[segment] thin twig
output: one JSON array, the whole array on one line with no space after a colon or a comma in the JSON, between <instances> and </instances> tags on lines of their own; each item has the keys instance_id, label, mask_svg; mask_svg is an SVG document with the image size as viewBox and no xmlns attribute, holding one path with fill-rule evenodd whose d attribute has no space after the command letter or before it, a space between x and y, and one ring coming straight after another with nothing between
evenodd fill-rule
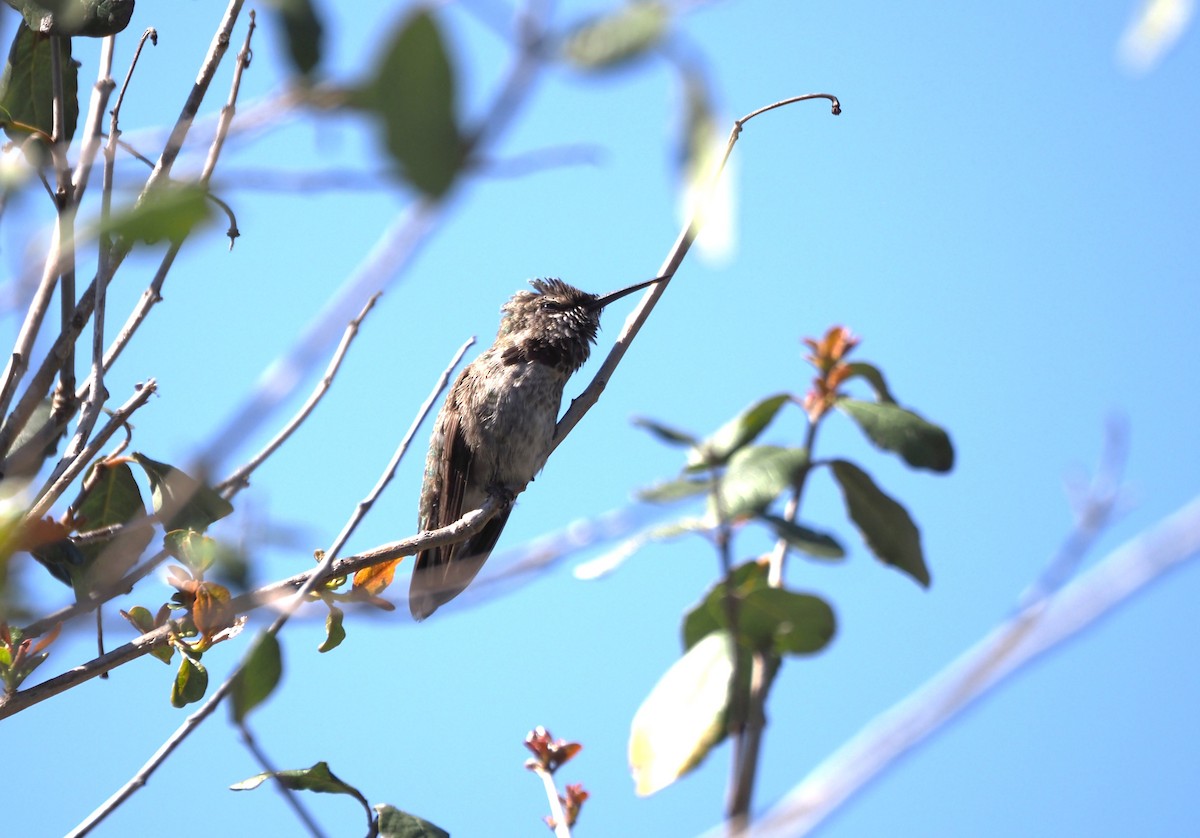
<instances>
[{"instance_id":1,"label":"thin twig","mask_svg":"<svg viewBox=\"0 0 1200 838\"><path fill-rule=\"evenodd\" d=\"M221 109L216 131L200 176L201 182L207 184L211 179L234 116L243 72L251 63L251 40L256 27L256 12L252 9L249 13L249 23L242 47L237 56L230 91L226 103Z\"/></svg>"},{"instance_id":2,"label":"thin twig","mask_svg":"<svg viewBox=\"0 0 1200 838\"><path fill-rule=\"evenodd\" d=\"M128 421L129 416L144 404L156 390L156 382L152 378L138 387L134 395L123 405L114 412L109 420L96 434L78 457L70 462L60 462L37 495L35 501L23 517L27 523L40 519L96 455L107 440Z\"/></svg>"},{"instance_id":3,"label":"thin twig","mask_svg":"<svg viewBox=\"0 0 1200 838\"><path fill-rule=\"evenodd\" d=\"M299 799L299 795L282 781L268 756L260 747L244 719L236 722L236 726L241 734L243 743L250 752L264 772L271 774L274 786L304 826L308 833L316 838L323 838L324 834L311 814Z\"/></svg>"},{"instance_id":4,"label":"thin twig","mask_svg":"<svg viewBox=\"0 0 1200 838\"><path fill-rule=\"evenodd\" d=\"M328 390L342 361L365 316L372 307L376 298L373 297L354 320L347 325L343 338L323 378L306 401L293 417L259 454L216 487L226 499L230 499L249 484L249 477L263 462L287 440L310 414ZM37 637L59 624L90 611L121 594L130 591L139 581L150 573L170 555L165 549L161 549L132 569L121 579L100 591L93 591L88 599L71 604L30 624L23 630L26 637ZM114 527L104 538L112 538L127 530L143 528L154 522L154 516L147 516Z\"/></svg>"},{"instance_id":5,"label":"thin twig","mask_svg":"<svg viewBox=\"0 0 1200 838\"><path fill-rule=\"evenodd\" d=\"M244 0L230 0L207 53L199 74L152 172L142 192L140 200L167 178L185 140L223 57L229 46L233 28L244 4Z\"/></svg>"},{"instance_id":6,"label":"thin twig","mask_svg":"<svg viewBox=\"0 0 1200 838\"><path fill-rule=\"evenodd\" d=\"M659 270L657 275L666 279L649 287L636 308L628 317L611 350L592 380L580 395L573 400L570 407L557 424L552 450L559 445L597 401L627 350L667 287L702 228L715 188L745 124L760 114L793 103L819 98L831 101L833 115L841 114L840 103L832 94L813 93L782 100L754 111L735 121L723 155L709 180L702 197L695 205L690 216Z\"/></svg>"},{"instance_id":7,"label":"thin twig","mask_svg":"<svg viewBox=\"0 0 1200 838\"><path fill-rule=\"evenodd\" d=\"M426 398L375 485L365 498L359 503L330 548L330 552L336 554L342 548L353 532L394 477L399 464L411 443L417 431L428 415L449 383L451 375L461 361L465 353L476 342L473 336L462 344L451 360Z\"/></svg>"},{"instance_id":8,"label":"thin twig","mask_svg":"<svg viewBox=\"0 0 1200 838\"><path fill-rule=\"evenodd\" d=\"M482 506L463 515L459 520L441 529L423 532L397 541L384 544L350 557L335 561L327 568L320 567L274 582L233 598L229 606L233 613L245 613L290 597L294 600L302 599L303 588L309 585L311 590L334 579L351 576L362 569L415 554L425 549L457 543L479 532L501 507L500 499L489 496ZM178 628L168 624L145 634L122 646L46 681L10 695L0 695L0 720L8 717L146 654L156 647L167 643Z\"/></svg>"},{"instance_id":9,"label":"thin twig","mask_svg":"<svg viewBox=\"0 0 1200 838\"><path fill-rule=\"evenodd\" d=\"M315 571L310 571L293 596L286 602L268 632L274 634L285 624L295 606L310 592L327 579L353 573L356 565L367 566L411 554L427 547L462 540L479 531L498 510L499 500L490 496L481 508L468 513L456 523L440 530L432 531L377 549L369 561L364 561L367 554L357 557L357 561L334 562L329 555ZM213 693L158 749L132 779L68 834L72 838L82 838L146 783L151 775L197 726L213 712L229 692L235 680L246 667L244 658L230 675ZM19 698L51 683L47 682L29 690L14 694L8 702L0 705L0 718L10 715L8 706ZM151 635L161 633L160 644L169 637L170 627L166 626L138 639L143 641ZM239 597L234 600L234 607L242 611L238 603L249 600ZM151 646L144 645L135 657L148 652ZM78 675L80 667L65 675ZM118 649L103 656L110 659Z\"/></svg>"},{"instance_id":10,"label":"thin twig","mask_svg":"<svg viewBox=\"0 0 1200 838\"><path fill-rule=\"evenodd\" d=\"M348 324L323 376L305 402L288 423L264 446L262 450L214 488L228 498L244 487L249 485L249 476L289 438L309 416L329 389L345 357L365 318L377 302L383 292L377 292L371 296L358 314Z\"/></svg>"},{"instance_id":11,"label":"thin twig","mask_svg":"<svg viewBox=\"0 0 1200 838\"><path fill-rule=\"evenodd\" d=\"M554 826L554 833L557 838L571 838L570 828L551 772L539 765L534 765L532 769L542 780L549 806Z\"/></svg>"}]
</instances>

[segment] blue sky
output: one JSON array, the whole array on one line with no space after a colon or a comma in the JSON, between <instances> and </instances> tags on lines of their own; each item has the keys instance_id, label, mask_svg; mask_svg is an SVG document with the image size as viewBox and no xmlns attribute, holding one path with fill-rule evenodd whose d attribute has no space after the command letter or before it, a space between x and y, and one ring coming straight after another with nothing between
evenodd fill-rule
<instances>
[{"instance_id":1,"label":"blue sky","mask_svg":"<svg viewBox=\"0 0 1200 838\"><path fill-rule=\"evenodd\" d=\"M1197 357L1200 51L1193 31L1149 75L1130 74L1116 58L1134 3L1103 6L726 2L701 4L679 23L680 35L707 59L723 123L780 97L820 90L839 95L845 112L835 119L820 102L791 107L750 124L735 154L737 250L721 265L690 257L600 401L520 500L489 569L504 570L503 551L629 500L631 490L675 473L680 457L629 423L641 414L703 434L765 394L808 387L799 339L841 322L864 339L856 354L883 367L899 400L950 429L959 457L950 476L909 473L833 421L817 453L854 458L905 504L920 524L934 585L925 592L866 553L828 480L814 482L803 519L839 534L852 553L841 566L794 562L788 584L827 597L839 615L838 637L821 656L788 662L772 695L757 807L766 808L836 747L1005 618L1072 527L1069 493L1099 458L1109 417L1124 416L1130 433L1127 510L1099 541L1093 559L1180 507L1198 493L1200 398L1190 378ZM422 815L457 835L538 835L545 802L520 742L535 724L585 746L559 777L591 791L577 835L696 835L720 820L730 754L719 748L697 772L647 800L634 797L624 752L632 713L679 653L679 619L717 578L716 556L698 539L648 548L606 579L583 583L570 573L582 554L493 599L469 595L417 627L406 616L401 583L394 615L350 614L346 644L319 656L320 619L301 620L285 629L285 683L252 720L258 740L280 767L324 761L368 796ZM261 581L305 570L369 489L435 378L465 337L493 338L500 305L531 276L557 276L596 292L652 276L679 231L672 160L680 93L670 64L654 59L600 79L557 68L543 77L496 151L500 158L585 146L593 163L549 167L520 177L481 176L460 191L408 270L391 281L323 405L282 453L261 469L224 533L268 540L253 551ZM1171 835L1196 818L1200 681L1189 626L1200 570L1186 565L1079 639L1019 675L846 805L822 835ZM232 142L216 180L244 235L229 253L217 229L188 243L142 336L110 379L114 395L153 375L162 393L137 417L136 448L158 459L184 463L234 415L264 367L290 347L410 199L402 189L269 191L246 184L252 173L321 167L382 171L377 138L358 121L295 121ZM130 776L186 715L168 705L171 670L148 658L3 722L0 733L15 776L5 823L15 836L65 832ZM300 828L270 790L233 793L226 786L259 770L219 713L97 833L290 834ZM139 5L129 32L158 27L126 102L126 131L173 119L217 22L213 4ZM478 18L451 4L439 12L463 71L463 111L478 116L505 66L505 48ZM354 551L413 533L425 432L348 548ZM330 20L329 73L353 79L402 10L370 2ZM277 91L285 76L279 40L262 19L243 101ZM38 204L29 199L7 213L0 243L6 277L15 276ZM330 835L361 835L361 815L347 798L307 799ZM151 277L156 258L133 259L109 307L123 315ZM308 382L221 465L231 471L298 406ZM93 642L84 633L57 643L48 675L87 658ZM766 441L798 445L804 428L798 411L779 418ZM49 606L68 594L33 568L27 578ZM216 676L243 647L231 642L204 657ZM617 334L630 302L606 313L600 346ZM562 23L604 6L560 3ZM742 559L767 547L750 534L736 542ZM206 110L215 112L230 74L226 66ZM134 38L122 35L116 66L125 67ZM82 78L93 78L95 55L81 49Z\"/></svg>"}]
</instances>

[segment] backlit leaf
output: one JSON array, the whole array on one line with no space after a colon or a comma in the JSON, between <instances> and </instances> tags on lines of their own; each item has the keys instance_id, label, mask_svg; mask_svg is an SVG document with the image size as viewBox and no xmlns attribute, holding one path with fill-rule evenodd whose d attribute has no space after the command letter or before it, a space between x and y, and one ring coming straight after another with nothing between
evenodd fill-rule
<instances>
[{"instance_id":1,"label":"backlit leaf","mask_svg":"<svg viewBox=\"0 0 1200 838\"><path fill-rule=\"evenodd\" d=\"M786 448L774 446L752 446L739 449L732 457L720 483L721 513L727 520L762 512L782 493L794 485L809 463L808 452L802 448ZM714 521L717 517L710 501L710 516Z\"/></svg>"},{"instance_id":2,"label":"backlit leaf","mask_svg":"<svg viewBox=\"0 0 1200 838\"><path fill-rule=\"evenodd\" d=\"M689 454L686 468L690 471L702 470L712 465L724 465L732 455L756 439L769 424L781 408L789 399L788 394L782 393L761 400L748 408L725 424Z\"/></svg>"},{"instance_id":3,"label":"backlit leaf","mask_svg":"<svg viewBox=\"0 0 1200 838\"><path fill-rule=\"evenodd\" d=\"M282 675L282 661L279 643L275 636L264 632L257 637L244 668L239 672L232 685L231 700L231 712L235 722L241 723L254 708L268 697L278 684Z\"/></svg>"},{"instance_id":4,"label":"backlit leaf","mask_svg":"<svg viewBox=\"0 0 1200 838\"><path fill-rule=\"evenodd\" d=\"M177 468L151 459L135 452L131 457L145 470L151 483L153 498L153 507L167 531L191 529L202 533L210 524L230 514L233 510L232 505L213 490Z\"/></svg>"},{"instance_id":5,"label":"backlit leaf","mask_svg":"<svg viewBox=\"0 0 1200 838\"><path fill-rule=\"evenodd\" d=\"M206 669L198 661L187 655L181 655L180 666L173 684L171 696L171 704L179 709L204 697L208 683L208 675Z\"/></svg>"},{"instance_id":6,"label":"backlit leaf","mask_svg":"<svg viewBox=\"0 0 1200 838\"><path fill-rule=\"evenodd\" d=\"M664 788L697 766L726 733L724 723L734 669L734 645L727 632L717 631L700 640L669 668L639 707L632 721L629 745L629 758L637 795L646 796Z\"/></svg>"},{"instance_id":7,"label":"backlit leaf","mask_svg":"<svg viewBox=\"0 0 1200 838\"><path fill-rule=\"evenodd\" d=\"M659 44L665 36L670 19L670 9L666 4L657 0L634 0L621 8L586 21L569 33L563 45L563 54L566 60L578 69L590 71L605 70L621 65L644 55Z\"/></svg>"}]
</instances>

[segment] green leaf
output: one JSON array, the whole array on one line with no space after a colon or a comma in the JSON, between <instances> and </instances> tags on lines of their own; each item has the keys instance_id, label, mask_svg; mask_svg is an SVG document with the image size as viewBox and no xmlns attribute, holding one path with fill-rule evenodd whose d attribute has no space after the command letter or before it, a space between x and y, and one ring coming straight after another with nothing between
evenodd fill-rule
<instances>
[{"instance_id":1,"label":"green leaf","mask_svg":"<svg viewBox=\"0 0 1200 838\"><path fill-rule=\"evenodd\" d=\"M704 493L710 488L709 480L703 479L681 478L656 484L637 491L636 496L638 500L653 503L669 503Z\"/></svg>"},{"instance_id":2,"label":"green leaf","mask_svg":"<svg viewBox=\"0 0 1200 838\"><path fill-rule=\"evenodd\" d=\"M129 465L123 462L114 464L99 461L90 467L85 478L82 496L74 512L73 518L76 528L83 532L129 522L146 514L146 507L140 489ZM119 580L134 564L154 537L154 529L150 525L122 530L116 537L79 545L87 559L89 567L87 584L92 588L104 587Z\"/></svg>"},{"instance_id":3,"label":"green leaf","mask_svg":"<svg viewBox=\"0 0 1200 838\"><path fill-rule=\"evenodd\" d=\"M752 561L735 568L732 581L732 591L737 600L738 632L739 645L750 650L768 651L778 654L810 654L825 648L836 632L836 620L832 608L821 598L767 585L767 566ZM686 614L683 626L684 649L690 649L714 632L729 630L725 582L721 581L712 587L701 602Z\"/></svg>"},{"instance_id":4,"label":"green leaf","mask_svg":"<svg viewBox=\"0 0 1200 838\"><path fill-rule=\"evenodd\" d=\"M326 639L318 646L318 651L322 653L330 651L340 645L346 637L346 633L343 624L344 613L341 609L331 606L326 619Z\"/></svg>"},{"instance_id":5,"label":"green leaf","mask_svg":"<svg viewBox=\"0 0 1200 838\"><path fill-rule=\"evenodd\" d=\"M849 515L862 534L869 549L882 561L897 568L911 577L924 587L929 587L931 580L921 547L919 530L904 507L880 490L867 473L848 461L836 460L831 463L834 476L841 489Z\"/></svg>"},{"instance_id":6,"label":"green leaf","mask_svg":"<svg viewBox=\"0 0 1200 838\"><path fill-rule=\"evenodd\" d=\"M83 498L74 511L73 520L79 531L88 531L128 522L146 513L146 508L140 489L128 463L122 462L111 464L104 461L98 461L90 466L85 475Z\"/></svg>"},{"instance_id":7,"label":"green leaf","mask_svg":"<svg viewBox=\"0 0 1200 838\"><path fill-rule=\"evenodd\" d=\"M645 796L660 790L696 767L725 735L724 723L734 669L734 643L727 632L716 631L701 639L667 670L638 709L632 721L629 743L629 759L638 795Z\"/></svg>"},{"instance_id":8,"label":"green leaf","mask_svg":"<svg viewBox=\"0 0 1200 838\"><path fill-rule=\"evenodd\" d=\"M230 514L233 510L232 505L213 490L175 467L151 459L139 453L135 453L131 456L146 472L152 487L153 507L167 531L191 529L201 533L214 522Z\"/></svg>"},{"instance_id":9,"label":"green leaf","mask_svg":"<svg viewBox=\"0 0 1200 838\"><path fill-rule=\"evenodd\" d=\"M9 4L21 11L26 22L31 29L44 35L102 37L119 33L129 25L136 0L19 0L8 0Z\"/></svg>"},{"instance_id":10,"label":"green leaf","mask_svg":"<svg viewBox=\"0 0 1200 838\"><path fill-rule=\"evenodd\" d=\"M439 197L447 192L464 164L466 148L456 117L456 81L454 68L435 19L426 9L419 9L404 19L389 41L374 77L353 99L356 104L374 112L382 121L386 147L408 181L426 196Z\"/></svg>"},{"instance_id":11,"label":"green leaf","mask_svg":"<svg viewBox=\"0 0 1200 838\"><path fill-rule=\"evenodd\" d=\"M296 791L307 791L350 795L361 801L366 800L358 789L335 776L325 761L320 761L309 768L303 769L293 769L261 773L229 786L233 790L251 790L256 788L269 778L275 777L288 789Z\"/></svg>"},{"instance_id":12,"label":"green leaf","mask_svg":"<svg viewBox=\"0 0 1200 838\"><path fill-rule=\"evenodd\" d=\"M612 12L589 19L573 29L566 37L563 47L563 55L567 62L579 69L587 71L607 70L629 62L646 54L660 43L666 34L670 20L670 10L666 3L655 0L636 0Z\"/></svg>"},{"instance_id":13,"label":"green leaf","mask_svg":"<svg viewBox=\"0 0 1200 838\"><path fill-rule=\"evenodd\" d=\"M280 24L285 38L289 57L293 67L299 75L308 76L316 69L321 60L322 42L324 34L323 24L311 0L268 0L268 5Z\"/></svg>"},{"instance_id":14,"label":"green leaf","mask_svg":"<svg viewBox=\"0 0 1200 838\"><path fill-rule=\"evenodd\" d=\"M229 552L215 539L192 530L180 530L169 531L164 537L164 548L175 558L182 562L196 575L202 575L215 564L229 561L225 554Z\"/></svg>"},{"instance_id":15,"label":"green leaf","mask_svg":"<svg viewBox=\"0 0 1200 838\"><path fill-rule=\"evenodd\" d=\"M854 362L847 365L851 371L848 379L857 377L865 378L875 392L878 401L884 403L896 403L889 389L882 373L878 368L871 364L863 362Z\"/></svg>"},{"instance_id":16,"label":"green leaf","mask_svg":"<svg viewBox=\"0 0 1200 838\"><path fill-rule=\"evenodd\" d=\"M0 121L6 133L14 142L21 143L34 131L48 138L52 136L54 91L50 37L35 32L23 21L15 34L4 71L0 78ZM64 140L68 142L73 138L78 119L78 63L71 58L71 42L69 38L59 38L60 63L64 102Z\"/></svg>"},{"instance_id":17,"label":"green leaf","mask_svg":"<svg viewBox=\"0 0 1200 838\"><path fill-rule=\"evenodd\" d=\"M239 723L243 722L251 710L267 698L279 683L282 675L282 662L280 648L276 636L263 632L256 640L244 668L239 672L232 685L231 696L231 711L234 721Z\"/></svg>"},{"instance_id":18,"label":"green leaf","mask_svg":"<svg viewBox=\"0 0 1200 838\"><path fill-rule=\"evenodd\" d=\"M722 513L727 520L761 513L782 493L794 485L809 464L808 452L802 448L786 448L774 446L750 446L738 450L730 460L728 467L721 479L719 489ZM716 521L716 512L710 500L709 517Z\"/></svg>"},{"instance_id":19,"label":"green leaf","mask_svg":"<svg viewBox=\"0 0 1200 838\"><path fill-rule=\"evenodd\" d=\"M635 417L631 422L636 426L645 429L667 444L678 446L694 446L699 442L693 435L677 430L659 422L643 417Z\"/></svg>"},{"instance_id":20,"label":"green leaf","mask_svg":"<svg viewBox=\"0 0 1200 838\"><path fill-rule=\"evenodd\" d=\"M910 411L895 404L865 402L841 397L834 405L852 418L875 445L882 449L898 453L910 466L940 472L952 470L954 459L953 446L946 431Z\"/></svg>"},{"instance_id":21,"label":"green leaf","mask_svg":"<svg viewBox=\"0 0 1200 838\"><path fill-rule=\"evenodd\" d=\"M198 184L178 184L172 183L154 189L131 208L114 214L102 231L118 238L142 241L152 244L164 239L174 242L181 242L195 229L212 218L213 212L204 187Z\"/></svg>"},{"instance_id":22,"label":"green leaf","mask_svg":"<svg viewBox=\"0 0 1200 838\"><path fill-rule=\"evenodd\" d=\"M699 446L689 453L686 467L688 471L696 471L727 463L731 456L758 437L773 419L780 409L790 398L788 394L782 393L764 399L751 406L725 424Z\"/></svg>"},{"instance_id":23,"label":"green leaf","mask_svg":"<svg viewBox=\"0 0 1200 838\"><path fill-rule=\"evenodd\" d=\"M171 704L178 709L203 698L208 684L208 673L200 662L185 654L181 656L180 666L173 684L171 695Z\"/></svg>"},{"instance_id":24,"label":"green leaf","mask_svg":"<svg viewBox=\"0 0 1200 838\"><path fill-rule=\"evenodd\" d=\"M775 515L763 515L761 519L770 526L777 536L793 547L815 558L830 560L838 560L845 557L845 551L841 544L829 534L813 530Z\"/></svg>"},{"instance_id":25,"label":"green leaf","mask_svg":"<svg viewBox=\"0 0 1200 838\"><path fill-rule=\"evenodd\" d=\"M31 477L36 474L45 460L54 455L65 430L65 425L59 428L58 433L40 450L20 451L26 444L32 442L51 421L53 403L52 399L43 399L34 409L25 425L18 434L11 447L11 452L22 452L17 456L10 455L10 462L4 477L8 479L16 477Z\"/></svg>"},{"instance_id":26,"label":"green leaf","mask_svg":"<svg viewBox=\"0 0 1200 838\"><path fill-rule=\"evenodd\" d=\"M417 816L405 812L387 804L379 804L374 807L378 814L379 838L450 838L450 833L431 823Z\"/></svg>"}]
</instances>

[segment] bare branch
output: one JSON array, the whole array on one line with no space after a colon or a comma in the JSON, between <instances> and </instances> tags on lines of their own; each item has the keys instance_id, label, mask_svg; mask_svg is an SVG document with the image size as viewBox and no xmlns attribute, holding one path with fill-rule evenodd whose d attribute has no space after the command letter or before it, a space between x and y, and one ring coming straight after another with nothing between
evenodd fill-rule
<instances>
[{"instance_id":1,"label":"bare branch","mask_svg":"<svg viewBox=\"0 0 1200 838\"><path fill-rule=\"evenodd\" d=\"M637 307L628 317L612 348L594 377L582 393L572 401L571 406L558 423L552 450L559 445L597 401L634 338L663 294L702 228L714 190L745 124L762 113L790 104L817 98L827 99L833 103L833 115L840 114L840 105L836 97L823 93L814 93L785 99L754 111L735 121L723 155L710 178L702 199L697 202L688 221L684 226L657 275L666 279L649 287Z\"/></svg>"}]
</instances>

